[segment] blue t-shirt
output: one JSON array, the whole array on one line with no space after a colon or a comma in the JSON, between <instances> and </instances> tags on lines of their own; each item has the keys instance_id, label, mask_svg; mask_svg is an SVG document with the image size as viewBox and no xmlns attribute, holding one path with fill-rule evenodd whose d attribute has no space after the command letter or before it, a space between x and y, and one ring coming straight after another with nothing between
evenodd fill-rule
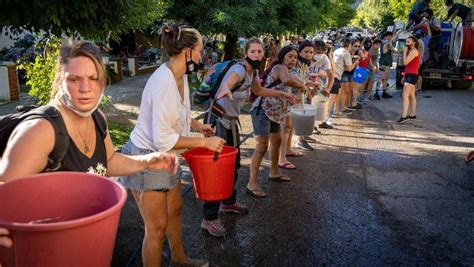
<instances>
[{"instance_id":1,"label":"blue t-shirt","mask_svg":"<svg viewBox=\"0 0 474 267\"><path fill-rule=\"evenodd\" d=\"M410 12L410 14L421 14L427 7L425 3L421 0L422 1L418 1L413 7Z\"/></svg>"}]
</instances>

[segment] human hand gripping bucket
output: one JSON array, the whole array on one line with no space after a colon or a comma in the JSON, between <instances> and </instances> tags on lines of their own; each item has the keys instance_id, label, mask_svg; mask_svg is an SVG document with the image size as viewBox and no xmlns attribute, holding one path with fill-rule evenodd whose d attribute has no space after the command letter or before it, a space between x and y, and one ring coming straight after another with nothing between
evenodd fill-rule
<instances>
[{"instance_id":1,"label":"human hand gripping bucket","mask_svg":"<svg viewBox=\"0 0 474 267\"><path fill-rule=\"evenodd\" d=\"M56 172L36 175L17 179L6 183L0 186L0 227L8 228L14 245L10 248L0 247L0 260L2 267L45 266L110 266L112 257L121 209L126 201L126 189L119 184L109 179L97 175L74 172Z\"/></svg>"},{"instance_id":2,"label":"human hand gripping bucket","mask_svg":"<svg viewBox=\"0 0 474 267\"><path fill-rule=\"evenodd\" d=\"M214 152L205 148L196 148L188 150L182 154L187 161L193 175L193 183L197 198L206 201L215 201L227 199L232 195L233 189L234 173L238 149L230 146L225 146L220 154L218 156L216 161L214 157L215 153Z\"/></svg>"}]
</instances>

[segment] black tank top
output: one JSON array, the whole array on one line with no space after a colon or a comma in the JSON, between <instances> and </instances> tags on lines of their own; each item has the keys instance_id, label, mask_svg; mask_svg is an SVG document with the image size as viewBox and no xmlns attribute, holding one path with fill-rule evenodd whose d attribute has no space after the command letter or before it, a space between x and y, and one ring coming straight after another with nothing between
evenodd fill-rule
<instances>
[{"instance_id":1,"label":"black tank top","mask_svg":"<svg viewBox=\"0 0 474 267\"><path fill-rule=\"evenodd\" d=\"M96 146L93 154L91 158L89 158L80 151L70 136L68 135L69 142L66 154L62 162L62 166L56 171L66 171L89 172L93 172L100 175L104 175L107 167L107 158L105 144L104 140L107 134L106 131L105 119L103 117L97 110L92 115L95 123L96 141Z\"/></svg>"}]
</instances>

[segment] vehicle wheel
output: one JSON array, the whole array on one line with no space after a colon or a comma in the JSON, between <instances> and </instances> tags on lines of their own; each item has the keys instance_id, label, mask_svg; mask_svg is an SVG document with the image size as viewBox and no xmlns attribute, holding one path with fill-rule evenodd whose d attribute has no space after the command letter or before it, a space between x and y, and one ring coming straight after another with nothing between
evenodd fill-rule
<instances>
[{"instance_id":1,"label":"vehicle wheel","mask_svg":"<svg viewBox=\"0 0 474 267\"><path fill-rule=\"evenodd\" d=\"M452 81L452 88L460 89L465 90L470 89L472 85L472 81Z\"/></svg>"}]
</instances>

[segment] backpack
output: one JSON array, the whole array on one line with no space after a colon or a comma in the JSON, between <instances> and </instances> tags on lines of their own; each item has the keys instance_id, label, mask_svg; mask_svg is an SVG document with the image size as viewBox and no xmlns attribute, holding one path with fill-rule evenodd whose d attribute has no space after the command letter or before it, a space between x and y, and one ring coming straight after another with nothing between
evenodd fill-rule
<instances>
[{"instance_id":1,"label":"backpack","mask_svg":"<svg viewBox=\"0 0 474 267\"><path fill-rule=\"evenodd\" d=\"M63 120L59 111L54 106L48 105L42 106L31 105L27 106L17 106L16 108L17 112L5 115L0 117L0 157L2 157L11 134L18 124L24 121L40 118L47 119L52 125L55 131L55 145L53 150L48 157L48 162L44 172L48 172L57 170L62 166L62 162L67 152L69 144L69 137ZM105 138L107 128L105 119L97 110L93 114L93 118L99 129L101 136Z\"/></svg>"},{"instance_id":2,"label":"backpack","mask_svg":"<svg viewBox=\"0 0 474 267\"><path fill-rule=\"evenodd\" d=\"M204 78L198 89L193 93L192 97L192 101L194 105L204 110L207 110L211 102L215 97L225 75L230 68L238 62L237 60L230 60L214 64L212 68L209 69ZM231 89L232 93L240 87L244 83L245 77Z\"/></svg>"}]
</instances>

